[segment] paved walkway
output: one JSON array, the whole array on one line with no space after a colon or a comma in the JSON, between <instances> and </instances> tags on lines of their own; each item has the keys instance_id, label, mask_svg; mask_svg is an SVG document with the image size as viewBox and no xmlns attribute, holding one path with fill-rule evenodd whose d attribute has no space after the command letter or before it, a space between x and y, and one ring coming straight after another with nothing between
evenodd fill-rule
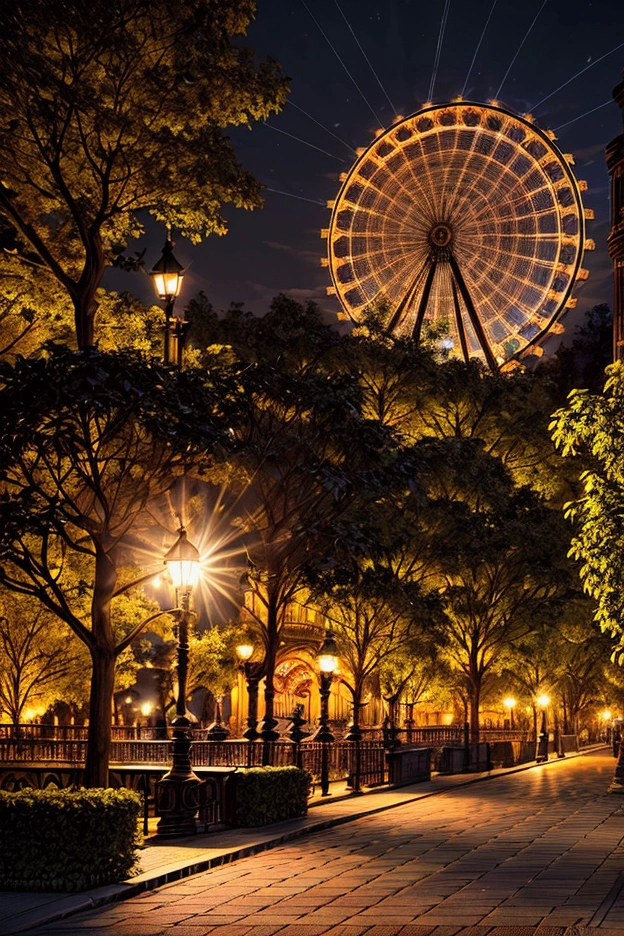
<instances>
[{"instance_id":1,"label":"paved walkway","mask_svg":"<svg viewBox=\"0 0 624 936\"><path fill-rule=\"evenodd\" d=\"M513 772L494 772L488 783L472 777L435 778L432 782L397 791L331 801L310 810L308 817L262 831L236 830L188 839L173 846L151 846L142 852L143 874L124 884L74 896L3 894L0 933L63 934L98 936L273 936L453 936L457 934L509 936L557 936L606 932L624 935L624 814L624 798L605 793L615 765L609 751L603 751ZM157 885L130 900L118 899ZM166 884L189 872L195 876ZM67 916L102 903L98 909Z\"/></svg>"}]
</instances>

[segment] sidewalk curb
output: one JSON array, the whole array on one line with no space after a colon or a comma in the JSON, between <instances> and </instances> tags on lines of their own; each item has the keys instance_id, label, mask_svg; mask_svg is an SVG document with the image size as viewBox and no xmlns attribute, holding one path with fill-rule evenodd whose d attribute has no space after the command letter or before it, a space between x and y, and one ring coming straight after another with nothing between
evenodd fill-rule
<instances>
[{"instance_id":1,"label":"sidewalk curb","mask_svg":"<svg viewBox=\"0 0 624 936\"><path fill-rule=\"evenodd\" d=\"M78 913L130 898L162 886L271 849L292 840L310 835L371 815L375 815L406 804L444 794L486 780L492 780L538 767L545 767L604 749L607 745L600 744L541 763L530 762L510 768L501 768L485 773L467 775L443 788L415 794L400 801L362 809L346 815L322 819L299 828L288 828L276 834L267 833L268 839L233 848L226 848L209 858L172 863L161 870L144 872L123 882L78 894L60 897L50 904L15 914L4 919L10 929L0 930L3 936L8 936L63 919ZM419 785L409 784L404 787L371 791L361 798L362 804L371 796L400 792ZM348 794L328 801L321 801L312 805L311 810L332 803L353 802L353 797ZM278 825L290 825L301 820L294 819Z\"/></svg>"}]
</instances>

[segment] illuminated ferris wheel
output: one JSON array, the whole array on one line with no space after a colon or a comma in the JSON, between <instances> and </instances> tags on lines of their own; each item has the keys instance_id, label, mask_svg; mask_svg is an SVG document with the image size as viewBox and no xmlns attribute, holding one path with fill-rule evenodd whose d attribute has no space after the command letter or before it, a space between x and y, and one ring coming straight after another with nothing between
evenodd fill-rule
<instances>
[{"instance_id":1,"label":"illuminated ferris wheel","mask_svg":"<svg viewBox=\"0 0 624 936\"><path fill-rule=\"evenodd\" d=\"M557 149L552 132L538 129L528 116L518 117L496 104L455 103L429 106L380 133L368 148L360 151L352 169L341 177L342 187L332 209L328 238L328 260L333 286L347 315L357 323L369 305L385 300L388 332L421 340L431 322L442 326L444 348L453 356L482 359L493 371L530 348L555 324L563 309L576 303L570 296L576 280L588 278L581 266L584 249L595 246L585 238L585 220L593 215L583 208L581 194L587 184L577 181L570 167L574 160Z\"/></svg>"}]
</instances>

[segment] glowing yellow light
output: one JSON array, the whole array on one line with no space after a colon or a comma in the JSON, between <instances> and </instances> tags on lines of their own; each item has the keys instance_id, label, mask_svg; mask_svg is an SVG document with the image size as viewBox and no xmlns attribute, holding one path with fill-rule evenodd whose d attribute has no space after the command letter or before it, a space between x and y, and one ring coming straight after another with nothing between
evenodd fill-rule
<instances>
[{"instance_id":1,"label":"glowing yellow light","mask_svg":"<svg viewBox=\"0 0 624 936\"><path fill-rule=\"evenodd\" d=\"M601 714L602 719L605 721L610 721L612 717L612 714L610 710L604 710Z\"/></svg>"},{"instance_id":2,"label":"glowing yellow light","mask_svg":"<svg viewBox=\"0 0 624 936\"><path fill-rule=\"evenodd\" d=\"M249 644L241 644L236 647L236 653L240 660L245 661L249 660L253 654L254 649L253 645Z\"/></svg>"},{"instance_id":3,"label":"glowing yellow light","mask_svg":"<svg viewBox=\"0 0 624 936\"><path fill-rule=\"evenodd\" d=\"M509 709L513 709L517 704L517 700L512 697L508 697L503 700L503 704L505 708Z\"/></svg>"},{"instance_id":4,"label":"glowing yellow light","mask_svg":"<svg viewBox=\"0 0 624 936\"><path fill-rule=\"evenodd\" d=\"M152 703L147 702L141 705L141 714L146 717L149 717L153 709Z\"/></svg>"},{"instance_id":5,"label":"glowing yellow light","mask_svg":"<svg viewBox=\"0 0 624 936\"><path fill-rule=\"evenodd\" d=\"M536 698L538 705L542 708L547 708L550 703L550 698L547 694L543 694Z\"/></svg>"}]
</instances>

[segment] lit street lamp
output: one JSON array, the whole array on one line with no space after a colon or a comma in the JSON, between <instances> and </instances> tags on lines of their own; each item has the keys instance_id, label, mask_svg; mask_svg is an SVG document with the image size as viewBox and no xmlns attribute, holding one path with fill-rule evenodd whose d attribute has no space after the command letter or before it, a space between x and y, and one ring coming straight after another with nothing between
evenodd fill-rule
<instances>
[{"instance_id":1,"label":"lit street lamp","mask_svg":"<svg viewBox=\"0 0 624 936\"><path fill-rule=\"evenodd\" d=\"M258 692L263 666L262 662L252 662L251 658L254 652L254 647L250 644L241 644L236 647L236 652L240 662L238 666L245 677L247 685L248 701L247 728L242 736L249 741L248 756L248 767L252 767L253 755L253 743L259 736L257 729L258 719Z\"/></svg>"},{"instance_id":2,"label":"lit street lamp","mask_svg":"<svg viewBox=\"0 0 624 936\"><path fill-rule=\"evenodd\" d=\"M174 317L173 312L175 300L180 292L185 271L173 254L173 243L167 238L160 258L156 263L150 273L158 297L165 302L164 363L173 362L181 367L182 361L182 354L189 323L182 318Z\"/></svg>"},{"instance_id":3,"label":"lit street lamp","mask_svg":"<svg viewBox=\"0 0 624 936\"><path fill-rule=\"evenodd\" d=\"M545 694L539 696L536 700L542 711L542 719L537 750L536 761L539 763L547 761L549 757L548 745L549 739L547 721L547 709L550 702L550 697Z\"/></svg>"},{"instance_id":4,"label":"lit street lamp","mask_svg":"<svg viewBox=\"0 0 624 936\"><path fill-rule=\"evenodd\" d=\"M514 730L515 727L514 716L514 712L517 702L516 698L508 697L503 700L503 704L508 713L509 719L509 727Z\"/></svg>"},{"instance_id":5,"label":"lit street lamp","mask_svg":"<svg viewBox=\"0 0 624 936\"><path fill-rule=\"evenodd\" d=\"M192 588L198 580L200 569L200 557L197 548L188 541L186 530L181 526L175 545L166 553L164 560L176 592L176 606L178 610L177 641L177 683L176 716L172 723L173 733L173 765L156 787L156 812L161 817L158 824L158 835L165 837L179 837L196 833L195 816L199 806L199 791L202 783L192 770L189 752L191 744L191 723L186 710L187 679L188 669L190 601Z\"/></svg>"},{"instance_id":6,"label":"lit street lamp","mask_svg":"<svg viewBox=\"0 0 624 936\"><path fill-rule=\"evenodd\" d=\"M329 699L334 673L338 668L338 661L335 641L331 632L327 630L322 644L317 655L317 661L319 668L319 684L321 708L319 723L319 728L313 739L321 743L321 796L329 796L328 744L334 741L334 737L329 728Z\"/></svg>"}]
</instances>

